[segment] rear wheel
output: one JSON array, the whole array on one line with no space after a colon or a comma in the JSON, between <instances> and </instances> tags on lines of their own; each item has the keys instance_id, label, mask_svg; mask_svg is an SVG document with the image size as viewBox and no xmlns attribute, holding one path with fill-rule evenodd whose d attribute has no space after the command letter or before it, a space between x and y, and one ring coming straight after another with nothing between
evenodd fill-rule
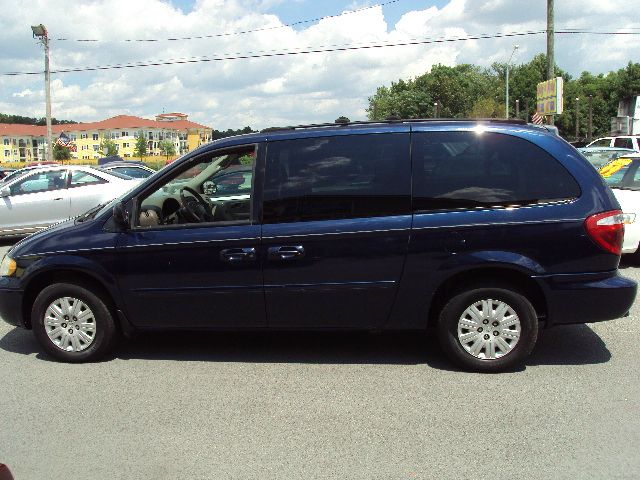
<instances>
[{"instance_id":1,"label":"rear wheel","mask_svg":"<svg viewBox=\"0 0 640 480\"><path fill-rule=\"evenodd\" d=\"M441 345L447 355L455 362L467 370L487 372L498 372L514 367L530 354L537 340L538 323L535 311L528 299L520 293L507 287L476 287L458 293L450 298L442 310L439 318L438 331Z\"/></svg>"},{"instance_id":2,"label":"rear wheel","mask_svg":"<svg viewBox=\"0 0 640 480\"><path fill-rule=\"evenodd\" d=\"M57 283L46 288L37 296L32 309L32 324L35 336L44 349L55 358L68 362L85 362L99 359L113 348L117 334L116 326L110 311L103 300L89 290L74 284Z\"/></svg>"}]
</instances>

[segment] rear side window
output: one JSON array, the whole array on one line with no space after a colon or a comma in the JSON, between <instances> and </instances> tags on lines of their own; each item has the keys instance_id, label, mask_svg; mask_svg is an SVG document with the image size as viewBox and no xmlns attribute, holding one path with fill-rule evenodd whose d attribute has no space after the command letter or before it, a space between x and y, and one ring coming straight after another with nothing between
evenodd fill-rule
<instances>
[{"instance_id":1,"label":"rear side window","mask_svg":"<svg viewBox=\"0 0 640 480\"><path fill-rule=\"evenodd\" d=\"M412 149L413 169L414 210L422 211L452 209L486 208L525 205L571 199L580 196L579 186L571 175L557 160L529 141L509 135L485 132L418 132L413 134Z\"/></svg>"},{"instance_id":2,"label":"rear side window","mask_svg":"<svg viewBox=\"0 0 640 480\"><path fill-rule=\"evenodd\" d=\"M293 222L409 214L411 205L410 189L409 133L394 133L389 134L355 135L289 140L270 143L268 149L265 176L263 211L263 223Z\"/></svg>"},{"instance_id":3,"label":"rear side window","mask_svg":"<svg viewBox=\"0 0 640 480\"><path fill-rule=\"evenodd\" d=\"M72 172L71 179L71 187L75 187L88 185L95 184L105 183L105 180L87 172L77 170Z\"/></svg>"},{"instance_id":4,"label":"rear side window","mask_svg":"<svg viewBox=\"0 0 640 480\"><path fill-rule=\"evenodd\" d=\"M633 143L631 138L616 138L615 137L613 146L615 147L622 148L626 148L633 149Z\"/></svg>"}]
</instances>

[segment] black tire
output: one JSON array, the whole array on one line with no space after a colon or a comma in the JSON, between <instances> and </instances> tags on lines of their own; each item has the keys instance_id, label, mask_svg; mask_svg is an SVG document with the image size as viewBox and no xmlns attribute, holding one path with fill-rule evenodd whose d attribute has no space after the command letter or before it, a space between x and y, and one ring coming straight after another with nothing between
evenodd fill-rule
<instances>
[{"instance_id":1,"label":"black tire","mask_svg":"<svg viewBox=\"0 0 640 480\"><path fill-rule=\"evenodd\" d=\"M114 348L118 336L118 332L111 312L103 300L92 292L75 284L57 283L49 286L42 290L35 300L32 310L32 328L37 339L46 352L57 359L65 362L74 363L90 362L100 359ZM67 351L55 345L48 335L44 323L46 313L48 308L54 301L64 297L69 297L80 300L91 310L95 324L95 333L92 339L84 349L77 351Z\"/></svg>"},{"instance_id":2,"label":"black tire","mask_svg":"<svg viewBox=\"0 0 640 480\"><path fill-rule=\"evenodd\" d=\"M449 358L457 364L467 370L479 372L498 372L511 369L521 363L531 352L536 343L538 331L538 320L533 306L525 296L509 287L500 285L494 286L471 287L452 296L446 303L439 316L438 333L441 346ZM458 322L467 309L477 302L489 299L505 303L516 313L520 322L520 330L519 337L515 345L506 354L499 352L503 355L498 357L491 359L479 358L466 350L462 343L458 338ZM494 327L488 326L489 331L481 335L484 340L488 334L491 342L495 341L490 330ZM486 351L484 346L478 354L484 356ZM472 333L472 329L460 331ZM499 350L500 346L492 348Z\"/></svg>"}]
</instances>

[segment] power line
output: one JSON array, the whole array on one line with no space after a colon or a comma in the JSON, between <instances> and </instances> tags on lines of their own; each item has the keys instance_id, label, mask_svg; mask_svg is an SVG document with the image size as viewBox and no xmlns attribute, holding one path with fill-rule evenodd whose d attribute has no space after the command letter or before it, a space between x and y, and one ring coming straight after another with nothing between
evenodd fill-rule
<instances>
[{"instance_id":1,"label":"power line","mask_svg":"<svg viewBox=\"0 0 640 480\"><path fill-rule=\"evenodd\" d=\"M473 36L447 38L443 37L432 39L410 39L395 43L350 44L308 47L301 47L291 50L247 52L228 54L222 54L218 56L187 57L175 59L154 60L87 67L76 67L62 68L50 71L56 74L136 68L170 65L200 63L233 60L281 57L318 53L326 53L395 47L445 43L451 43L461 41L530 36L544 34L546 30L488 34L481 34ZM619 35L640 35L640 32L613 32L578 30L558 30L554 33L561 34ZM41 71L32 71L28 72L0 72L0 76L13 76L42 75Z\"/></svg>"},{"instance_id":2,"label":"power line","mask_svg":"<svg viewBox=\"0 0 640 480\"><path fill-rule=\"evenodd\" d=\"M104 68L109 67L118 67L127 68L139 66L144 66L149 63L154 64L172 64L183 61L197 61L203 59L210 59L212 54L222 58L228 58L236 56L242 56L262 54L279 53L296 53L301 50L335 49L344 47L367 46L374 46L379 44L375 42L372 41L368 42L362 42L308 46L304 46L281 49L273 49L252 51L215 53L205 56L194 56L165 59L136 61L102 65L100 67ZM434 40L434 37L424 37L420 39L412 38L405 39L404 42L423 42L427 40ZM450 40L458 40L455 37ZM30 73L38 73L36 72L27 72Z\"/></svg>"},{"instance_id":3,"label":"power line","mask_svg":"<svg viewBox=\"0 0 640 480\"><path fill-rule=\"evenodd\" d=\"M403 0L390 0L388 1L350 11L343 12L339 14L328 15L311 19L297 21L285 24L269 27L232 32L227 32L215 34L199 35L193 36L158 39L134 39L106 40L106 42L150 42L173 41L190 40L216 38L241 35L284 28L315 22L322 20L340 17L391 4L397 3ZM94 42L105 42L105 40L93 39L80 39L57 38L56 41Z\"/></svg>"},{"instance_id":4,"label":"power line","mask_svg":"<svg viewBox=\"0 0 640 480\"><path fill-rule=\"evenodd\" d=\"M352 44L346 44L342 46L324 48L320 47L312 47L297 51L283 51L267 53L245 53L212 57L205 56L180 59L149 61L143 61L135 63L86 67L75 67L52 70L51 73L67 73L144 67L168 65L212 62L232 60L266 58L292 56L297 55L349 51L406 46L445 43L496 38L518 37L544 34L545 30L536 31L486 34L464 37L428 39L424 40L409 40L391 43L383 43L357 46ZM43 72L2 72L0 76L39 75Z\"/></svg>"},{"instance_id":5,"label":"power line","mask_svg":"<svg viewBox=\"0 0 640 480\"><path fill-rule=\"evenodd\" d=\"M579 30L556 30L555 33L558 34L570 34L593 35L640 35L640 32L622 32L618 31L614 32L599 31Z\"/></svg>"}]
</instances>

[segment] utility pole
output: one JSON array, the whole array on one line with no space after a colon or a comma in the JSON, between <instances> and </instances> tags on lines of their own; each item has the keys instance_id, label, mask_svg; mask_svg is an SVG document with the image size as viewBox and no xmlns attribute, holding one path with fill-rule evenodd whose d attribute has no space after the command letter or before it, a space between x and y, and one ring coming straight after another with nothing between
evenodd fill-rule
<instances>
[{"instance_id":1,"label":"utility pole","mask_svg":"<svg viewBox=\"0 0 640 480\"><path fill-rule=\"evenodd\" d=\"M53 146L52 137L51 114L51 104L50 81L49 48L49 39L46 27L42 24L36 26L32 26L33 37L39 39L40 43L44 46L45 58L45 86L46 108L47 145L46 152L46 157L48 161L53 161Z\"/></svg>"},{"instance_id":2,"label":"utility pole","mask_svg":"<svg viewBox=\"0 0 640 480\"><path fill-rule=\"evenodd\" d=\"M589 95L588 108L588 127L587 138L589 143L593 142L592 141L593 126L592 121L592 105L593 99L592 95Z\"/></svg>"},{"instance_id":3,"label":"utility pole","mask_svg":"<svg viewBox=\"0 0 640 480\"><path fill-rule=\"evenodd\" d=\"M547 0L547 81L555 77L554 64L555 66L554 59L554 0ZM554 125L554 115L549 115L549 124Z\"/></svg>"},{"instance_id":4,"label":"utility pole","mask_svg":"<svg viewBox=\"0 0 640 480\"><path fill-rule=\"evenodd\" d=\"M519 99L516 99L515 102L515 118L520 118L520 112L519 103L520 103Z\"/></svg>"},{"instance_id":5,"label":"utility pole","mask_svg":"<svg viewBox=\"0 0 640 480\"><path fill-rule=\"evenodd\" d=\"M575 99L575 140L577 141L579 137L579 99L577 96Z\"/></svg>"},{"instance_id":6,"label":"utility pole","mask_svg":"<svg viewBox=\"0 0 640 480\"><path fill-rule=\"evenodd\" d=\"M529 120L529 99L527 98L525 98L525 117L524 119L528 124Z\"/></svg>"},{"instance_id":7,"label":"utility pole","mask_svg":"<svg viewBox=\"0 0 640 480\"><path fill-rule=\"evenodd\" d=\"M434 118L439 118L439 103L437 100L434 104Z\"/></svg>"}]
</instances>

